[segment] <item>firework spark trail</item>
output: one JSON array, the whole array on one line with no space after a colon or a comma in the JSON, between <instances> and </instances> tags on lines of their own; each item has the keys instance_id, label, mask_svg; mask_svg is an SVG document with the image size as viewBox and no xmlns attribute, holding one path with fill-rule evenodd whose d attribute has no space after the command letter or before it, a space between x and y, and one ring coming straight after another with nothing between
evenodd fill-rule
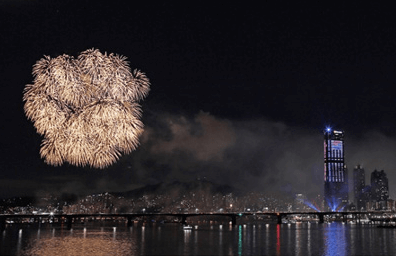
<instances>
[{"instance_id":1,"label":"firework spark trail","mask_svg":"<svg viewBox=\"0 0 396 258\"><path fill-rule=\"evenodd\" d=\"M131 71L125 57L113 54L102 54L98 49L88 49L80 54L77 59L67 55L62 55L51 59L48 55L41 59L33 66L34 83L26 85L23 98L25 114L33 123L38 133L44 136L41 146L40 154L47 164L57 166L67 162L76 166L84 166L88 165L98 168L103 168L115 163L122 154L126 154L136 149L139 143L139 137L143 131L143 124L140 119L142 111L138 102L146 97L150 89L150 83L146 75L138 70Z\"/></svg>"}]
</instances>

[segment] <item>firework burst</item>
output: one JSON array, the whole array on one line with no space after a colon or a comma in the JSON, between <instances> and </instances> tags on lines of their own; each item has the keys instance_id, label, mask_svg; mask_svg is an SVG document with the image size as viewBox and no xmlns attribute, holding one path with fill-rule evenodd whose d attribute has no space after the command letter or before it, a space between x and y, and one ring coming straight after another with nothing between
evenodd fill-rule
<instances>
[{"instance_id":1,"label":"firework burst","mask_svg":"<svg viewBox=\"0 0 396 258\"><path fill-rule=\"evenodd\" d=\"M98 49L90 49L81 53L77 59L67 55L63 55L53 58L46 56L38 61L33 67L34 82L25 86L23 99L25 114L33 123L39 134L44 136L41 146L40 154L47 164L57 166L67 162L76 166L84 166L88 165L98 168L104 168L116 162L121 155L129 153L137 148L139 141L139 137L143 131L143 124L140 119L142 111L138 102L146 97L150 89L150 84L146 75L138 70L132 72L125 57L113 54L102 54Z\"/></svg>"}]
</instances>

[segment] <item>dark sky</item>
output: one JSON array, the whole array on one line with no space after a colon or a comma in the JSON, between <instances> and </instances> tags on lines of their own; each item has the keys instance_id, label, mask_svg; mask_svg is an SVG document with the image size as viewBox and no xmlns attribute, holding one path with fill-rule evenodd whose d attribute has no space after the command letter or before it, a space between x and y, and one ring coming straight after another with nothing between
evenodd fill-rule
<instances>
[{"instance_id":1,"label":"dark sky","mask_svg":"<svg viewBox=\"0 0 396 258\"><path fill-rule=\"evenodd\" d=\"M366 184L369 184L369 174L376 169L385 171L389 177L391 198L396 198L396 135L395 131L396 35L394 14L390 8L380 3L363 6L361 2L333 5L322 4L310 5L288 1L262 2L258 5L242 2L233 4L177 2L137 3L133 1L74 1L2 0L0 4L1 80L1 129L0 197L34 193L67 192L82 193L133 189L148 184L178 180L186 181L205 176L211 181L229 184L239 188L266 191L276 191L288 194L299 192L318 194L323 193L323 130L327 125L345 131L346 160L350 176L355 165L362 164L366 171ZM24 86L32 82L32 65L45 55L55 57L64 53L77 57L80 52L93 47L108 52L127 56L132 69L137 68L146 73L151 82L151 92L142 103L145 131L138 150L121 158L115 165L103 170L70 166L52 167L45 164L38 154L42 138L24 115L22 98Z\"/></svg>"}]
</instances>

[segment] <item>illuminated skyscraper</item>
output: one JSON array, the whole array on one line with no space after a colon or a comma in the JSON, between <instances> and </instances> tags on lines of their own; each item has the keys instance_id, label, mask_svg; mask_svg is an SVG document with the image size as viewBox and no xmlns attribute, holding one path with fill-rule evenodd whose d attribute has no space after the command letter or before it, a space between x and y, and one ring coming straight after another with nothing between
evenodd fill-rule
<instances>
[{"instance_id":1,"label":"illuminated skyscraper","mask_svg":"<svg viewBox=\"0 0 396 258\"><path fill-rule=\"evenodd\" d=\"M332 130L328 127L324 133L324 187L325 209L327 203L327 209L331 211L338 211L343 210L348 203L348 177L344 157L344 132L342 131Z\"/></svg>"}]
</instances>

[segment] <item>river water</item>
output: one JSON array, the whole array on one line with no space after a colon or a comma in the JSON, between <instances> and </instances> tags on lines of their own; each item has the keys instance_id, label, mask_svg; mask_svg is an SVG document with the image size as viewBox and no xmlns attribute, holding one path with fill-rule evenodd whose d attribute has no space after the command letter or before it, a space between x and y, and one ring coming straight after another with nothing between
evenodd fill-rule
<instances>
[{"instance_id":1,"label":"river water","mask_svg":"<svg viewBox=\"0 0 396 258\"><path fill-rule=\"evenodd\" d=\"M192 230L184 230L181 224L175 223L164 224L156 223L134 223L132 227L127 227L125 223L105 222L88 222L84 224L74 224L72 229L68 229L64 226L53 224L30 225L22 224L7 225L6 229L1 232L0 255L105 255L191 255L262 255L281 256L298 255L302 256L311 255L317 256L328 255L335 256L344 255L396 255L396 229L378 228L374 225L367 225L345 224L338 222L320 224L316 223L277 224L260 222L243 224L234 226L227 224L194 224Z\"/></svg>"}]
</instances>

